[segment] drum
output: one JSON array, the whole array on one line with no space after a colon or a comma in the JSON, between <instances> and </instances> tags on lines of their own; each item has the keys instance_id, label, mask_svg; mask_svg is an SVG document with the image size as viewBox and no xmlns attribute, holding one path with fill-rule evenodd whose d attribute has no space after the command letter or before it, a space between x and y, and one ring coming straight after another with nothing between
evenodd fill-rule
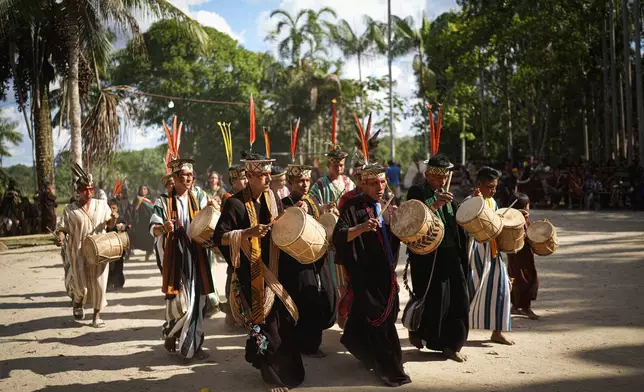
<instances>
[{"instance_id":1,"label":"drum","mask_svg":"<svg viewBox=\"0 0 644 392\"><path fill-rule=\"evenodd\" d=\"M503 229L496 239L499 251L511 254L516 253L524 247L525 229L525 219L521 211L513 208L502 208L496 211L498 216L499 215L503 222Z\"/></svg>"},{"instance_id":2,"label":"drum","mask_svg":"<svg viewBox=\"0 0 644 392\"><path fill-rule=\"evenodd\" d=\"M193 241L202 246L209 249L214 247L214 243L212 241L212 237L219 218L220 218L220 213L211 206L207 206L196 214L192 222L191 221L188 235Z\"/></svg>"},{"instance_id":3,"label":"drum","mask_svg":"<svg viewBox=\"0 0 644 392\"><path fill-rule=\"evenodd\" d=\"M326 232L326 238L331 245L333 232L336 225L338 221L338 216L330 212L328 212L323 214L319 216L318 222L325 228Z\"/></svg>"},{"instance_id":4,"label":"drum","mask_svg":"<svg viewBox=\"0 0 644 392\"><path fill-rule=\"evenodd\" d=\"M478 243L486 243L498 237L503 228L503 222L499 215L495 214L495 211L488 206L482 197L473 197L463 202L456 213L456 220Z\"/></svg>"},{"instance_id":5,"label":"drum","mask_svg":"<svg viewBox=\"0 0 644 392\"><path fill-rule=\"evenodd\" d=\"M302 264L309 264L318 260L324 256L328 248L328 244L326 238L327 233L324 227L311 216L298 207L290 207L285 210L283 215L272 224L271 237L275 245Z\"/></svg>"},{"instance_id":6,"label":"drum","mask_svg":"<svg viewBox=\"0 0 644 392\"><path fill-rule=\"evenodd\" d=\"M527 235L528 241L534 253L540 256L547 256L553 254L559 245L556 229L548 220L544 219L530 223L527 230Z\"/></svg>"},{"instance_id":7,"label":"drum","mask_svg":"<svg viewBox=\"0 0 644 392\"><path fill-rule=\"evenodd\" d=\"M91 265L96 265L110 262L118 260L122 257L124 252L130 247L129 235L125 232L109 232L109 233L87 236L83 241L81 248L81 252L86 262Z\"/></svg>"},{"instance_id":8,"label":"drum","mask_svg":"<svg viewBox=\"0 0 644 392\"><path fill-rule=\"evenodd\" d=\"M444 227L442 221L434 214L429 209L423 202L416 200L410 200L403 203L394 213L392 217L391 227L392 233L398 237L414 253L423 255L433 252L440 244L444 236Z\"/></svg>"}]
</instances>

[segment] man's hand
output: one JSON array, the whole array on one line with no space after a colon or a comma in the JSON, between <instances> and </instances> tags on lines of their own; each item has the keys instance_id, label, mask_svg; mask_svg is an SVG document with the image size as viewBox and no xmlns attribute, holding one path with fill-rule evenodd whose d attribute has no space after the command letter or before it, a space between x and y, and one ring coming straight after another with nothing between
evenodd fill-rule
<instances>
[{"instance_id":1,"label":"man's hand","mask_svg":"<svg viewBox=\"0 0 644 392\"><path fill-rule=\"evenodd\" d=\"M247 238L251 238L255 237L262 238L270 231L271 227L271 225L258 224L249 229L245 229L243 233L243 237Z\"/></svg>"},{"instance_id":2,"label":"man's hand","mask_svg":"<svg viewBox=\"0 0 644 392\"><path fill-rule=\"evenodd\" d=\"M308 204L302 200L300 200L294 205L300 208L306 213L309 211Z\"/></svg>"},{"instance_id":3,"label":"man's hand","mask_svg":"<svg viewBox=\"0 0 644 392\"><path fill-rule=\"evenodd\" d=\"M359 225L358 226L360 230L362 233L372 231L376 231L379 226L379 221L373 218Z\"/></svg>"},{"instance_id":4,"label":"man's hand","mask_svg":"<svg viewBox=\"0 0 644 392\"><path fill-rule=\"evenodd\" d=\"M174 231L174 220L169 220L164 223L162 227L162 231L165 233L170 233Z\"/></svg>"},{"instance_id":5,"label":"man's hand","mask_svg":"<svg viewBox=\"0 0 644 392\"><path fill-rule=\"evenodd\" d=\"M385 225L389 225L390 224L394 213L397 211L398 207L399 206L391 205L390 205L383 215L383 220Z\"/></svg>"},{"instance_id":6,"label":"man's hand","mask_svg":"<svg viewBox=\"0 0 644 392\"><path fill-rule=\"evenodd\" d=\"M436 209L440 208L445 205L452 202L454 198L454 195L450 192L444 192L442 193L438 193L437 200L431 205Z\"/></svg>"},{"instance_id":7,"label":"man's hand","mask_svg":"<svg viewBox=\"0 0 644 392\"><path fill-rule=\"evenodd\" d=\"M121 232L124 231L125 231L126 226L124 225L126 224L120 223L116 225L117 231Z\"/></svg>"},{"instance_id":8,"label":"man's hand","mask_svg":"<svg viewBox=\"0 0 644 392\"><path fill-rule=\"evenodd\" d=\"M56 246L62 247L61 246L63 245L65 238L65 233L59 231L57 234L55 242Z\"/></svg>"}]
</instances>

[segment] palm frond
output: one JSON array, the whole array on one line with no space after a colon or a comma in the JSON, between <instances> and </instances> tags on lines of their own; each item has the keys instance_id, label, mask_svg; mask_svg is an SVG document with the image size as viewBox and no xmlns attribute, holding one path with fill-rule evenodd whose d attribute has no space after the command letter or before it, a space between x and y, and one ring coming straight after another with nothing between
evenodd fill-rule
<instances>
[{"instance_id":1,"label":"palm frond","mask_svg":"<svg viewBox=\"0 0 644 392\"><path fill-rule=\"evenodd\" d=\"M115 93L106 89L101 91L97 102L82 125L82 135L83 149L91 155L94 164L106 164L110 162L118 148L121 141L120 114L127 123L129 116L126 108L120 104L120 93Z\"/></svg>"}]
</instances>

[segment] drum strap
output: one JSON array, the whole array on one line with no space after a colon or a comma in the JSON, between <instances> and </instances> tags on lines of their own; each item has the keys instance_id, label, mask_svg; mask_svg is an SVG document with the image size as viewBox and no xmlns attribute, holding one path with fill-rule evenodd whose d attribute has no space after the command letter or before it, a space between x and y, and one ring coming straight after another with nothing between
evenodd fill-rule
<instances>
[{"instance_id":1,"label":"drum strap","mask_svg":"<svg viewBox=\"0 0 644 392\"><path fill-rule=\"evenodd\" d=\"M316 220L320 218L320 213L316 203L312 200L312 199L308 194L303 196L301 200L303 200L308 203L312 211L313 216Z\"/></svg>"}]
</instances>

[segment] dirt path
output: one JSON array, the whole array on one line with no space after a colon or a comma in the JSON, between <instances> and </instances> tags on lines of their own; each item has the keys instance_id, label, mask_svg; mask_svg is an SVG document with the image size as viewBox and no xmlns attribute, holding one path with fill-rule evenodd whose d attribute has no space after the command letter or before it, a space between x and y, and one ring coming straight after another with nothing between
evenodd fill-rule
<instances>
[{"instance_id":1,"label":"dirt path","mask_svg":"<svg viewBox=\"0 0 644 392\"><path fill-rule=\"evenodd\" d=\"M513 348L491 344L487 331L472 331L464 351L470 360L464 364L445 361L435 353L413 349L408 343L406 330L399 324L406 369L413 383L395 390L401 391L430 390L479 391L644 391L644 214L535 211L532 217L547 216L559 229L561 247L555 256L537 259L541 287L534 311L543 316L541 322L514 317L511 336L517 343ZM89 327L89 321L75 322L71 315L70 300L64 294L60 256L55 249L44 247L24 252L0 253L0 325L0 391L198 391L202 387L214 391L264 391L258 372L243 360L244 334L226 334L221 313L206 322L206 347L212 355L208 361L185 363L165 353L160 340L164 298L159 290L160 275L154 262L145 263L141 257L134 257L125 267L126 285L119 293L108 293L109 306L103 314L108 326L100 331ZM301 391L362 391L385 390L339 343L340 331L335 328L325 333L322 349L330 355L324 359L305 359L306 379ZM218 288L223 286L225 270L221 265L217 279ZM402 307L408 296L401 295Z\"/></svg>"}]
</instances>

